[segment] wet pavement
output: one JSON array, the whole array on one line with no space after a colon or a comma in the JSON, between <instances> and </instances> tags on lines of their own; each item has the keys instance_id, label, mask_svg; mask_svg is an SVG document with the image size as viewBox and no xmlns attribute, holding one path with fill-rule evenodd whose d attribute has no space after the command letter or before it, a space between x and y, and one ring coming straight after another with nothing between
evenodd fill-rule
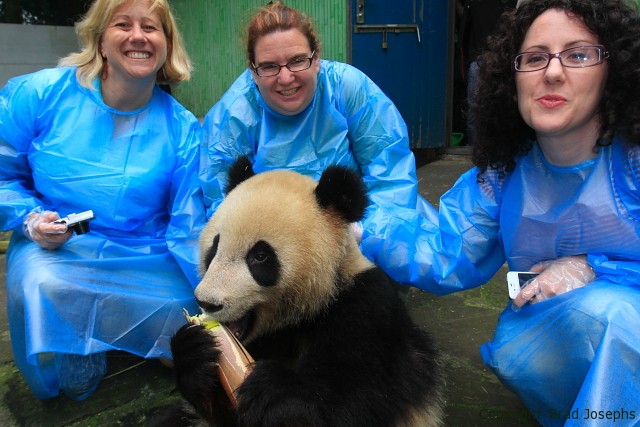
<instances>
[{"instance_id":1,"label":"wet pavement","mask_svg":"<svg viewBox=\"0 0 640 427\"><path fill-rule=\"evenodd\" d=\"M454 427L482 427L537 426L517 397L503 386L482 362L478 347L491 338L497 319L508 298L505 281L506 271L504 267L488 284L478 288L441 297L412 288L406 302L417 323L433 334L442 352L447 376L447 392L446 426ZM172 371L155 360L146 360L119 352L108 352L109 372L94 395L81 402L72 401L63 396L42 402L36 399L30 392L13 362L6 313L6 308L0 309L0 427L117 426L154 426L181 400L174 387ZM450 187L458 176L471 166L466 155L449 155L418 169L421 194L436 206L441 193ZM4 284L6 275L4 254L0 252L0 278ZM5 286L0 286L0 303L4 306L6 299ZM7 236L0 234L0 251L4 251L1 240Z\"/></svg>"}]
</instances>

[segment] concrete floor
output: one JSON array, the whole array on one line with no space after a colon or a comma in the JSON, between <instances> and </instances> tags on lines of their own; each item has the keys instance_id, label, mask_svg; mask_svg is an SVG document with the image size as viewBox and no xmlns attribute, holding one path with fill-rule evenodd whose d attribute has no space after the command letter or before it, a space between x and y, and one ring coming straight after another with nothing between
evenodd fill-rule
<instances>
[{"instance_id":1,"label":"concrete floor","mask_svg":"<svg viewBox=\"0 0 640 427\"><path fill-rule=\"evenodd\" d=\"M484 365L479 354L479 346L490 339L498 316L506 303L507 293L505 281L506 272L503 268L488 284L479 288L441 297L414 289L408 295L408 305L414 319L434 336L443 353L447 378L447 394L446 425L453 427L482 427L538 426L516 396L505 388ZM148 361L122 353L108 353L109 373L95 394L85 401L77 402L61 397L42 402L33 397L13 362L5 309L0 309L0 425L8 427L19 426L49 427L70 426L154 426L159 418L180 399L174 389L172 371L153 360ZM470 167L467 156L448 156L418 169L421 194L435 205L441 193L450 187L458 176ZM0 280L5 280L5 256L0 253ZM0 286L0 303L4 304L6 298L4 286Z\"/></svg>"}]
</instances>

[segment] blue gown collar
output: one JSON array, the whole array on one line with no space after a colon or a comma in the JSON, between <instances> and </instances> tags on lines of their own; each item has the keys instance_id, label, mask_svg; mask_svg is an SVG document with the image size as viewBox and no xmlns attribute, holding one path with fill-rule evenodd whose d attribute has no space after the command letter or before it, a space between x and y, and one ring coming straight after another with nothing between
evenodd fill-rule
<instances>
[{"instance_id":1,"label":"blue gown collar","mask_svg":"<svg viewBox=\"0 0 640 427\"><path fill-rule=\"evenodd\" d=\"M93 89L89 89L81 85L76 80L76 83L81 91L87 95L90 99L103 109L113 114L126 116L130 116L138 114L148 109L153 102L155 97L157 96L158 90L161 90L156 83L151 99L146 104L136 110L128 111L122 111L109 106L104 102L101 91L101 79L99 76L94 78L92 85Z\"/></svg>"}]
</instances>

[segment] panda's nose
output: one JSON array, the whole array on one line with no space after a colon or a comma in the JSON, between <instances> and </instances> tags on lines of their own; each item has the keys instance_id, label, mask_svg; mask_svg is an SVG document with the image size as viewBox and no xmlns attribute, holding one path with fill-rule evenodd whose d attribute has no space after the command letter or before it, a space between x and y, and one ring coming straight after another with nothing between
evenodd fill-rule
<instances>
[{"instance_id":1,"label":"panda's nose","mask_svg":"<svg viewBox=\"0 0 640 427\"><path fill-rule=\"evenodd\" d=\"M197 300L198 305L204 310L204 311L213 313L222 310L223 306L222 304L215 304L199 300Z\"/></svg>"}]
</instances>

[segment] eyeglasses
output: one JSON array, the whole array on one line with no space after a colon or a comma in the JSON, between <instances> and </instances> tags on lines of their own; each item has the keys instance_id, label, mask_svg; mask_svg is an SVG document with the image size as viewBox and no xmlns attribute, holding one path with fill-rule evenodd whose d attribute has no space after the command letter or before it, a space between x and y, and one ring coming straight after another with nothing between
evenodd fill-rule
<instances>
[{"instance_id":1,"label":"eyeglasses","mask_svg":"<svg viewBox=\"0 0 640 427\"><path fill-rule=\"evenodd\" d=\"M594 66L602 63L605 59L609 58L609 54L602 45L591 45L589 46L580 46L567 49L557 53L539 52L523 52L518 54L514 57L512 65L514 70L518 72L529 72L541 70L547 68L552 58L558 58L562 66L572 68L581 68Z\"/></svg>"},{"instance_id":2,"label":"eyeglasses","mask_svg":"<svg viewBox=\"0 0 640 427\"><path fill-rule=\"evenodd\" d=\"M270 64L258 66L252 63L252 65L257 75L261 77L269 77L278 75L282 67L285 67L292 72L298 72L306 70L310 68L315 53L315 49L309 57L300 57L296 58L289 62L283 65L274 64Z\"/></svg>"}]
</instances>

